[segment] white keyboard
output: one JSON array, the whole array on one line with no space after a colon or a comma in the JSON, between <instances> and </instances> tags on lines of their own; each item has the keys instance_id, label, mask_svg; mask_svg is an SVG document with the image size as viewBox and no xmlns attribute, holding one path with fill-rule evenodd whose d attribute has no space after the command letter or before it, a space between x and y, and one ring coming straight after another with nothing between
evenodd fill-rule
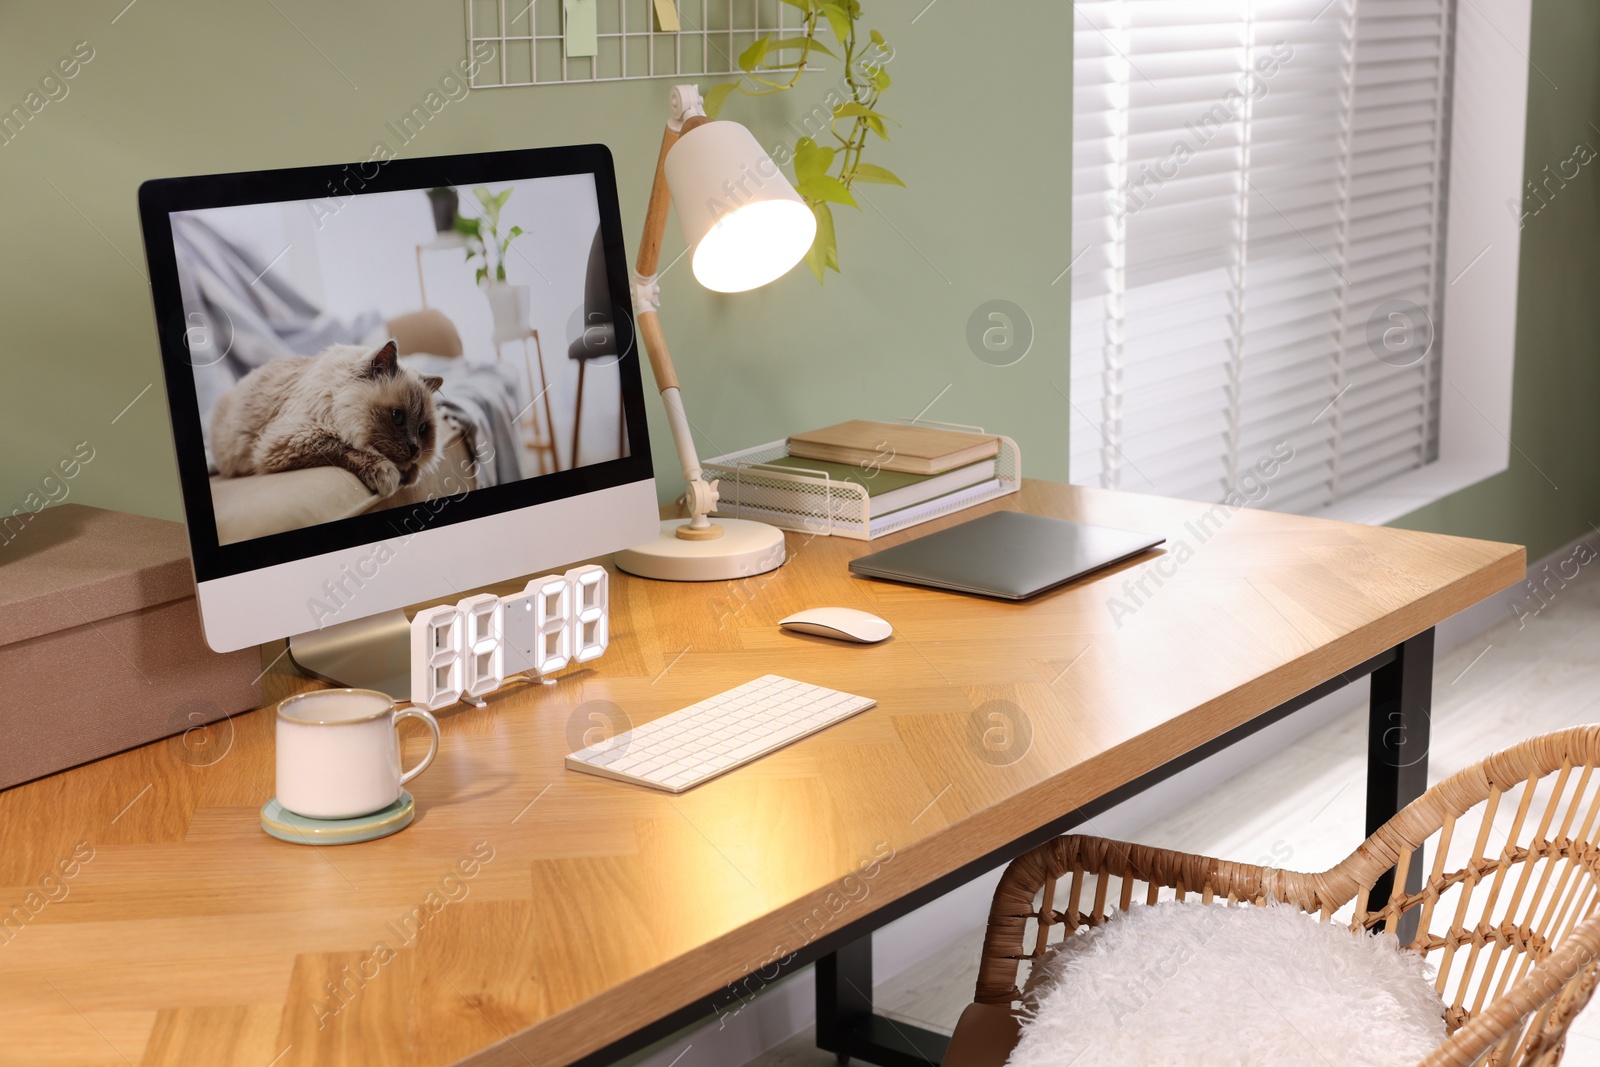
<instances>
[{"instance_id":1,"label":"white keyboard","mask_svg":"<svg viewBox=\"0 0 1600 1067\"><path fill-rule=\"evenodd\" d=\"M565 764L570 769L676 793L685 791L875 705L875 700L772 675L765 676L568 755Z\"/></svg>"}]
</instances>

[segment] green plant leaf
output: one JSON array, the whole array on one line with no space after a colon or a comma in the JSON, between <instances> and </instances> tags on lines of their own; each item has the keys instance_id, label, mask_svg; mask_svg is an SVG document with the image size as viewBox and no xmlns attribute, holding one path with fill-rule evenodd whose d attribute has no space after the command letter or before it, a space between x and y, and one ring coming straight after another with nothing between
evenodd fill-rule
<instances>
[{"instance_id":1,"label":"green plant leaf","mask_svg":"<svg viewBox=\"0 0 1600 1067\"><path fill-rule=\"evenodd\" d=\"M863 163L858 163L852 173L852 180L873 183L898 185L904 187L905 183L892 172L885 168L873 164Z\"/></svg>"},{"instance_id":2,"label":"green plant leaf","mask_svg":"<svg viewBox=\"0 0 1600 1067\"><path fill-rule=\"evenodd\" d=\"M819 6L837 40L841 42L848 40L853 28L853 21L849 8L840 0L821 0Z\"/></svg>"},{"instance_id":3,"label":"green plant leaf","mask_svg":"<svg viewBox=\"0 0 1600 1067\"><path fill-rule=\"evenodd\" d=\"M890 77L886 69L882 67L876 67L870 75L870 80L875 89L881 92L891 86Z\"/></svg>"},{"instance_id":4,"label":"green plant leaf","mask_svg":"<svg viewBox=\"0 0 1600 1067\"><path fill-rule=\"evenodd\" d=\"M814 38L805 36L795 36L772 41L767 50L768 53L797 49L813 49L837 59L837 55L820 41Z\"/></svg>"},{"instance_id":5,"label":"green plant leaf","mask_svg":"<svg viewBox=\"0 0 1600 1067\"><path fill-rule=\"evenodd\" d=\"M871 42L881 48L886 47L884 38L878 30L874 29L869 31Z\"/></svg>"},{"instance_id":6,"label":"green plant leaf","mask_svg":"<svg viewBox=\"0 0 1600 1067\"><path fill-rule=\"evenodd\" d=\"M796 188L801 195L809 199L839 203L854 207L858 207L848 189L837 179L825 174L816 175L798 182Z\"/></svg>"},{"instance_id":7,"label":"green plant leaf","mask_svg":"<svg viewBox=\"0 0 1600 1067\"><path fill-rule=\"evenodd\" d=\"M772 35L768 34L758 39L743 52L738 59L738 67L747 72L753 71L761 64L765 57L772 41Z\"/></svg>"},{"instance_id":8,"label":"green plant leaf","mask_svg":"<svg viewBox=\"0 0 1600 1067\"><path fill-rule=\"evenodd\" d=\"M498 198L485 187L477 187L474 192L483 209L483 219L487 224L487 229L492 232L496 228L500 211L500 204Z\"/></svg>"},{"instance_id":9,"label":"green plant leaf","mask_svg":"<svg viewBox=\"0 0 1600 1067\"><path fill-rule=\"evenodd\" d=\"M475 237L479 236L479 219L458 215L453 225L456 232L468 236ZM471 255L470 249L467 255Z\"/></svg>"},{"instance_id":10,"label":"green plant leaf","mask_svg":"<svg viewBox=\"0 0 1600 1067\"><path fill-rule=\"evenodd\" d=\"M837 246L835 230L831 210L825 203L818 202L809 204L817 220L817 230L813 243L806 256L808 266L819 282L823 282L825 269L830 267L838 272Z\"/></svg>"},{"instance_id":11,"label":"green plant leaf","mask_svg":"<svg viewBox=\"0 0 1600 1067\"><path fill-rule=\"evenodd\" d=\"M488 273L487 267L481 267L477 269L475 277L475 284L482 284L486 278Z\"/></svg>"},{"instance_id":12,"label":"green plant leaf","mask_svg":"<svg viewBox=\"0 0 1600 1067\"><path fill-rule=\"evenodd\" d=\"M838 105L834 110L834 120L853 117L864 123L883 140L889 140L886 130L885 117L880 113L858 102L851 101Z\"/></svg>"},{"instance_id":13,"label":"green plant leaf","mask_svg":"<svg viewBox=\"0 0 1600 1067\"><path fill-rule=\"evenodd\" d=\"M811 12L814 6L813 0L781 0L785 3L798 9L807 14Z\"/></svg>"},{"instance_id":14,"label":"green plant leaf","mask_svg":"<svg viewBox=\"0 0 1600 1067\"><path fill-rule=\"evenodd\" d=\"M825 175L835 158L836 150L830 147L820 147L810 137L802 137L797 141L794 157L794 168L797 182L802 183L810 179Z\"/></svg>"},{"instance_id":15,"label":"green plant leaf","mask_svg":"<svg viewBox=\"0 0 1600 1067\"><path fill-rule=\"evenodd\" d=\"M708 116L715 120L730 95L739 85L735 82L727 82L713 86L706 96L704 106Z\"/></svg>"},{"instance_id":16,"label":"green plant leaf","mask_svg":"<svg viewBox=\"0 0 1600 1067\"><path fill-rule=\"evenodd\" d=\"M833 113L834 118L855 117L867 118L872 117L882 119L884 116L874 110L854 101L849 101L836 106Z\"/></svg>"}]
</instances>

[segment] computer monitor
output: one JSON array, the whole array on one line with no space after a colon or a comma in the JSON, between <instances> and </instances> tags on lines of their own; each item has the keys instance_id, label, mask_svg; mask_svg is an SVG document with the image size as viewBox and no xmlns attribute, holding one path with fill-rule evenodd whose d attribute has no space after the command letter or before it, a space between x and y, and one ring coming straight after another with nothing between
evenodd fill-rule
<instances>
[{"instance_id":1,"label":"computer monitor","mask_svg":"<svg viewBox=\"0 0 1600 1067\"><path fill-rule=\"evenodd\" d=\"M658 518L613 164L606 147L593 145L156 180L140 187L140 211L198 597L206 640L218 652L298 635L355 633L404 607L625 548L656 537Z\"/></svg>"}]
</instances>

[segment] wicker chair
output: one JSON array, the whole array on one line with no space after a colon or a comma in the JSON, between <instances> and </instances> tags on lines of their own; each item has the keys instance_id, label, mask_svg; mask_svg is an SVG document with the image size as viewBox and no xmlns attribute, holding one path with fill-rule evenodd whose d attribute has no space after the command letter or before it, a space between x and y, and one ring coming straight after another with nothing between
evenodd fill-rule
<instances>
[{"instance_id":1,"label":"wicker chair","mask_svg":"<svg viewBox=\"0 0 1600 1067\"><path fill-rule=\"evenodd\" d=\"M947 1067L1000 1067L1016 1043L1023 969L1050 944L1132 906L1198 895L1202 903L1280 900L1356 930L1398 927L1401 916L1417 915L1417 933L1407 943L1436 966L1450 1037L1418 1067L1552 1067L1562 1059L1568 1025L1593 994L1600 969L1600 727L1590 724L1531 739L1443 780L1385 824L1344 861L1322 874L1304 874L1076 835L1056 839L1017 858L1005 872L992 904L974 1003L964 1011L944 1062ZM1404 893L1407 871L1420 844L1429 867L1420 894ZM1375 886L1392 870L1395 890L1374 907Z\"/></svg>"}]
</instances>

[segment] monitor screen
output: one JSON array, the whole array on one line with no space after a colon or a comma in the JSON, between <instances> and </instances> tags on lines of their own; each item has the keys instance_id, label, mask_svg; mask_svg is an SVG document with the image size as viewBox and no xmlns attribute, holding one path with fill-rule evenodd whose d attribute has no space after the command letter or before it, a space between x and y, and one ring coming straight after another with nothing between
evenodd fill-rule
<instances>
[{"instance_id":1,"label":"monitor screen","mask_svg":"<svg viewBox=\"0 0 1600 1067\"><path fill-rule=\"evenodd\" d=\"M650 477L638 362L634 353L624 256L609 153L598 145L151 182L140 195L197 579L219 577L332 550L381 541Z\"/></svg>"}]
</instances>

